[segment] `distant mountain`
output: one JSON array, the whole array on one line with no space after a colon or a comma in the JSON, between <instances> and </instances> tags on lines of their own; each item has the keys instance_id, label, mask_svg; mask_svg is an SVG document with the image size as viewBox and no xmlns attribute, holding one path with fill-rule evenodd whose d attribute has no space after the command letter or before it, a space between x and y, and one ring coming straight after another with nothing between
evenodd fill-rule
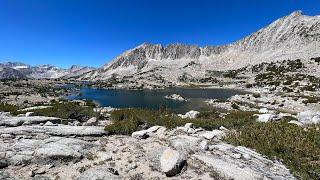
<instances>
[{"instance_id":1,"label":"distant mountain","mask_svg":"<svg viewBox=\"0 0 320 180\"><path fill-rule=\"evenodd\" d=\"M116 75L121 77L128 76L132 76L138 79L145 79L153 76L157 76L166 80L174 82L180 77L185 74L195 77L204 77L207 70L214 70L219 71L237 69L250 65L259 64L265 62L280 61L288 59L308 58L320 56L320 16L309 16L303 15L301 11L296 11L291 14L277 20L266 27L242 39L231 44L220 46L209 46L201 47L193 45L175 44L165 46L158 44L149 44L145 43L137 47L127 51L99 69L84 74L80 79L93 80L106 80Z\"/></svg>"},{"instance_id":2,"label":"distant mountain","mask_svg":"<svg viewBox=\"0 0 320 180\"><path fill-rule=\"evenodd\" d=\"M23 63L17 62L7 62L5 63L0 63L0 79L9 78L32 78L37 79L46 78L50 79L61 78L69 78L78 76L93 70L96 69L91 67L73 66L69 69L65 69L53 66L54 65L47 65L31 66Z\"/></svg>"}]
</instances>

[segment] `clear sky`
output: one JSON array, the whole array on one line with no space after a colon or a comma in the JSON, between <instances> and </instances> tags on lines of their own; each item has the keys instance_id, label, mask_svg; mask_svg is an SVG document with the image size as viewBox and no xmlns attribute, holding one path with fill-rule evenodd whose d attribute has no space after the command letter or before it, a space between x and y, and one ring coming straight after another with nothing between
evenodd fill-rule
<instances>
[{"instance_id":1,"label":"clear sky","mask_svg":"<svg viewBox=\"0 0 320 180\"><path fill-rule=\"evenodd\" d=\"M18 61L34 65L41 64L51 64L63 67L68 67L73 64L85 65L98 67L104 64L124 51L145 42L166 44L175 43L183 43L201 45L219 45L229 43L239 39L267 25L280 17L287 15L296 10L302 10L305 15L320 15L320 0L197 0L0 0L0 62L11 60Z\"/></svg>"}]
</instances>

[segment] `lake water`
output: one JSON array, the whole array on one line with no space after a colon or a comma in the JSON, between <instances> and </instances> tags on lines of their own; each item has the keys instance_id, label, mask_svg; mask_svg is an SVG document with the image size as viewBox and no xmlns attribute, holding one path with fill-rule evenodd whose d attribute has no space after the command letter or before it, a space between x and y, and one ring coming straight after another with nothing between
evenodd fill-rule
<instances>
[{"instance_id":1,"label":"lake water","mask_svg":"<svg viewBox=\"0 0 320 180\"><path fill-rule=\"evenodd\" d=\"M245 92L237 90L227 89L202 89L180 88L171 88L160 90L130 90L108 89L82 88L79 94L69 96L68 99L87 99L92 100L98 103L102 106L109 106L119 108L129 108L127 107L142 108L153 109L157 110L161 107L165 107L172 110L176 112L182 113L186 112L190 110L206 110L211 108L203 101L209 99L219 99L224 100L236 94L244 94ZM190 100L184 102L176 101L164 98L165 95L178 94Z\"/></svg>"}]
</instances>

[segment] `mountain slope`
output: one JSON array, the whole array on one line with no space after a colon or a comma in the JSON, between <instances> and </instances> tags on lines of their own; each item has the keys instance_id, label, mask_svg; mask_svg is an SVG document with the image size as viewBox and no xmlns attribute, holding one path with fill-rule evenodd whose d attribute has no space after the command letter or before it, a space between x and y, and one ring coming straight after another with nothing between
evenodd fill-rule
<instances>
[{"instance_id":1,"label":"mountain slope","mask_svg":"<svg viewBox=\"0 0 320 180\"><path fill-rule=\"evenodd\" d=\"M160 76L166 80L171 81L176 81L181 75L186 74L197 77L205 77L205 70L217 70L221 71L226 70L236 69L250 65L259 64L264 62L279 61L288 59L307 58L316 57L320 56L320 16L309 16L303 15L301 11L296 11L289 15L279 19L272 23L268 26L234 43L222 46L212 46L200 47L192 45L175 44L164 46L157 44L143 44L125 52L98 70L87 73L81 79L92 80L104 80L108 79L116 74L119 76L135 76L147 73ZM142 76L140 79L146 78Z\"/></svg>"}]
</instances>

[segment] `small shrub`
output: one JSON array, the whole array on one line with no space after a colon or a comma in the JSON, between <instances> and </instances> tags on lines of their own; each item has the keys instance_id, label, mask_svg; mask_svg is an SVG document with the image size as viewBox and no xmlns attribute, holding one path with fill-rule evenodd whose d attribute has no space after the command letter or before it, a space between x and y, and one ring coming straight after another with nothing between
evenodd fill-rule
<instances>
[{"instance_id":1,"label":"small shrub","mask_svg":"<svg viewBox=\"0 0 320 180\"><path fill-rule=\"evenodd\" d=\"M81 106L76 103L70 102L61 102L59 103L57 102L51 105L53 106L45 109L39 109L33 110L34 114L36 115L54 117L58 117L64 119L75 119L80 121L84 121L92 117L97 117L98 119L98 113L94 112L92 107L87 107Z\"/></svg>"},{"instance_id":2,"label":"small shrub","mask_svg":"<svg viewBox=\"0 0 320 180\"><path fill-rule=\"evenodd\" d=\"M239 110L240 109L239 105L235 104L237 103L232 103L231 107L234 109Z\"/></svg>"},{"instance_id":3,"label":"small shrub","mask_svg":"<svg viewBox=\"0 0 320 180\"><path fill-rule=\"evenodd\" d=\"M260 98L262 96L258 93L254 93L253 96L255 98Z\"/></svg>"},{"instance_id":4,"label":"small shrub","mask_svg":"<svg viewBox=\"0 0 320 180\"><path fill-rule=\"evenodd\" d=\"M13 113L17 112L18 108L19 110L18 106L13 105L6 103L4 103L0 102L0 111L3 112L8 112Z\"/></svg>"}]
</instances>

